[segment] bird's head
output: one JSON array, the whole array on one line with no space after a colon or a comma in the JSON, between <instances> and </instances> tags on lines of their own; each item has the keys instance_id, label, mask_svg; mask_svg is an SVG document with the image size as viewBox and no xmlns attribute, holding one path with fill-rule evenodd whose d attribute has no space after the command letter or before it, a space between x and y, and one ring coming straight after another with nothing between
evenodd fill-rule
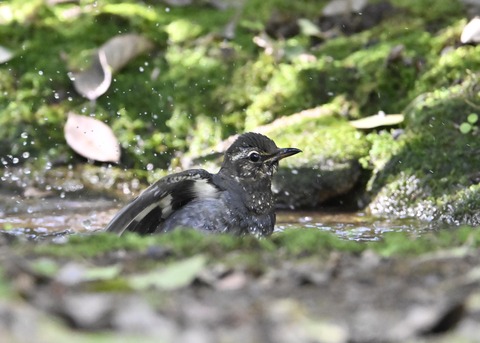
<instances>
[{"instance_id":1,"label":"bird's head","mask_svg":"<svg viewBox=\"0 0 480 343\"><path fill-rule=\"evenodd\" d=\"M284 158L301 152L301 150L294 148L278 148L272 139L260 134L251 132L240 135L230 147L225 152L224 160L222 165L221 172L226 172L235 177L243 180L247 179L260 180L271 177L277 169L279 161Z\"/></svg>"}]
</instances>

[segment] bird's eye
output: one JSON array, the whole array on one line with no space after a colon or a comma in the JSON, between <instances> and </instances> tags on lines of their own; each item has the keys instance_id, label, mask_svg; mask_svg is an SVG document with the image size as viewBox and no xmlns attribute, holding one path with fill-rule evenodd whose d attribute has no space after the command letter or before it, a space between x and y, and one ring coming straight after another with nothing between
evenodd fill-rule
<instances>
[{"instance_id":1,"label":"bird's eye","mask_svg":"<svg viewBox=\"0 0 480 343\"><path fill-rule=\"evenodd\" d=\"M260 154L255 151L251 151L253 152L250 152L248 156L250 160L250 161L254 162L258 162L259 161L261 156L260 155Z\"/></svg>"}]
</instances>

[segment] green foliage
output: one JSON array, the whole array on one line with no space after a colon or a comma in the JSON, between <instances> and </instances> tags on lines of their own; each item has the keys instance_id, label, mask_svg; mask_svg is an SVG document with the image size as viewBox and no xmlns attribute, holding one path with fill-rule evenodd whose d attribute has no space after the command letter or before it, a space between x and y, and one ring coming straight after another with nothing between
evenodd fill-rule
<instances>
[{"instance_id":1,"label":"green foliage","mask_svg":"<svg viewBox=\"0 0 480 343\"><path fill-rule=\"evenodd\" d=\"M475 126L479 119L478 114L474 113L472 113L467 116L467 120L466 121L461 123L459 127L459 129L462 134L466 134L471 133L473 134L478 132L478 127Z\"/></svg>"},{"instance_id":2,"label":"green foliage","mask_svg":"<svg viewBox=\"0 0 480 343\"><path fill-rule=\"evenodd\" d=\"M195 278L205 266L206 262L206 258L202 255L197 255L181 261L174 262L162 269L144 274L136 275L129 278L129 282L132 288L136 290L144 290L152 287L170 290L179 288L190 285Z\"/></svg>"},{"instance_id":3,"label":"green foliage","mask_svg":"<svg viewBox=\"0 0 480 343\"><path fill-rule=\"evenodd\" d=\"M428 69L420 76L411 92L417 95L437 89L441 90L455 84L469 76L471 70L477 70L480 66L480 46L465 46L445 52L435 51L436 53L428 63Z\"/></svg>"},{"instance_id":4,"label":"green foliage","mask_svg":"<svg viewBox=\"0 0 480 343\"><path fill-rule=\"evenodd\" d=\"M392 0L391 2L396 6L410 12L410 15L423 17L426 22L433 23L444 22L448 23L452 21L452 18L463 15L463 4L457 0L424 0L420 1L414 0Z\"/></svg>"}]
</instances>

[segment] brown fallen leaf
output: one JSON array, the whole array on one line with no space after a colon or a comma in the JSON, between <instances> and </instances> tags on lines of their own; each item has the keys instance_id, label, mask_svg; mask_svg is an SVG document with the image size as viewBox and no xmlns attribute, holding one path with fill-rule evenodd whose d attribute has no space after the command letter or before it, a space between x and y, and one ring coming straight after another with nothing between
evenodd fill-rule
<instances>
[{"instance_id":1,"label":"brown fallen leaf","mask_svg":"<svg viewBox=\"0 0 480 343\"><path fill-rule=\"evenodd\" d=\"M99 51L104 52L108 66L115 72L119 70L132 60L139 55L152 49L153 47L153 43L143 36L136 34L122 34L114 37L109 40L100 47Z\"/></svg>"},{"instance_id":2,"label":"brown fallen leaf","mask_svg":"<svg viewBox=\"0 0 480 343\"><path fill-rule=\"evenodd\" d=\"M101 50L99 50L94 57L90 67L82 72L75 74L72 80L74 87L79 94L92 101L96 99L107 91L110 86L112 78L112 69L108 65L105 53Z\"/></svg>"},{"instance_id":3,"label":"brown fallen leaf","mask_svg":"<svg viewBox=\"0 0 480 343\"><path fill-rule=\"evenodd\" d=\"M67 143L75 152L88 159L103 162L111 162L118 163L121 155L119 142L110 127L101 121L94 118L80 115L70 112L68 115L68 119L64 127L64 135Z\"/></svg>"},{"instance_id":4,"label":"brown fallen leaf","mask_svg":"<svg viewBox=\"0 0 480 343\"><path fill-rule=\"evenodd\" d=\"M135 34L122 34L112 38L102 45L95 53L90 67L78 73L74 73L72 79L74 86L78 93L90 100L94 100L106 92L110 86L112 78L112 73L116 72L137 56L153 48L153 43L145 37Z\"/></svg>"}]
</instances>

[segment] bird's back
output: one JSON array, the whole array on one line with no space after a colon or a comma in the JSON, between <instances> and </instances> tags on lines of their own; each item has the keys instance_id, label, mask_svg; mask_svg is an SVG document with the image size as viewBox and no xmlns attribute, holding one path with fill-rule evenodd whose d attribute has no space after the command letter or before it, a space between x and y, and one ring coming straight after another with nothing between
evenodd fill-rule
<instances>
[{"instance_id":1,"label":"bird's back","mask_svg":"<svg viewBox=\"0 0 480 343\"><path fill-rule=\"evenodd\" d=\"M129 204L119 211L107 226L106 231L121 234L126 231L130 231L145 234L161 231L165 222L169 217L194 199L211 198L217 197L222 190L213 184L212 179L212 175L206 171L201 169L195 169L167 176L159 180L148 188Z\"/></svg>"},{"instance_id":2,"label":"bird's back","mask_svg":"<svg viewBox=\"0 0 480 343\"><path fill-rule=\"evenodd\" d=\"M120 211L107 226L106 231L121 234L127 231L143 234L167 232L179 227L196 229L204 232L217 233L229 232L235 234L248 234L267 235L272 232L275 222L275 216L273 208L261 213L255 213L249 210L245 205L240 192L238 183L233 180L226 180L223 175L209 173L204 170L191 170L168 176L158 181L147 189L138 197Z\"/></svg>"}]
</instances>

